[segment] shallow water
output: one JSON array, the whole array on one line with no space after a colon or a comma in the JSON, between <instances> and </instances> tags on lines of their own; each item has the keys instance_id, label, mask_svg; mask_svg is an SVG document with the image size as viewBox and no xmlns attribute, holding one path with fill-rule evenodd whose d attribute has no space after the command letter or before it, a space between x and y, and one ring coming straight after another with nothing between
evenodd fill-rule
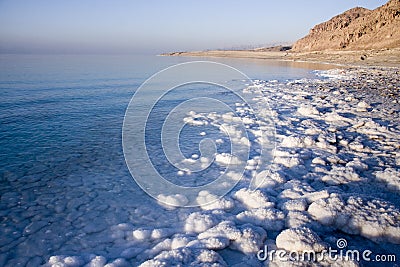
<instances>
[{"instance_id":1,"label":"shallow water","mask_svg":"<svg viewBox=\"0 0 400 267\"><path fill-rule=\"evenodd\" d=\"M128 57L118 56L60 56L2 55L0 59L1 121L1 153L6 158L0 162L2 172L8 171L20 177L33 166L41 163L56 162L64 162L66 157L92 149L99 149L102 144L112 145L115 149L106 148L110 154L117 153L119 149L121 126L125 110L130 99L138 86L153 74L165 67L192 59L173 57L132 56ZM278 65L276 66L257 61L229 60L224 59L223 62L238 68L252 78L259 79L290 79L313 76L308 70Z\"/></svg>"}]
</instances>

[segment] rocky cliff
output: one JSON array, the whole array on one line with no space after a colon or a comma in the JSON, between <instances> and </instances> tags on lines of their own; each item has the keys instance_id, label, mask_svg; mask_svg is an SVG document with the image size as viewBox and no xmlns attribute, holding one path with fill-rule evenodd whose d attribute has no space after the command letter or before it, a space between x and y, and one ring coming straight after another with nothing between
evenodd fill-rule
<instances>
[{"instance_id":1,"label":"rocky cliff","mask_svg":"<svg viewBox=\"0 0 400 267\"><path fill-rule=\"evenodd\" d=\"M400 0L390 0L388 3L374 10L370 10L359 7L354 8L334 17L330 20L317 25L311 29L309 34L296 42L293 46L292 50L301 52L327 50L353 50L376 49L400 47Z\"/></svg>"}]
</instances>

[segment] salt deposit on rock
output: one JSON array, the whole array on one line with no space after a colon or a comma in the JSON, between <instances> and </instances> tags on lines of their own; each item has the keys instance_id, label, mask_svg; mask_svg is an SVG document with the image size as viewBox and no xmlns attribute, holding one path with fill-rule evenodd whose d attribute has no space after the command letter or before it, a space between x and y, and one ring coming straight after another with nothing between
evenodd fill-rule
<instances>
[{"instance_id":1,"label":"salt deposit on rock","mask_svg":"<svg viewBox=\"0 0 400 267\"><path fill-rule=\"evenodd\" d=\"M288 168L290 168L298 166L302 164L304 162L300 159L299 159L297 155L292 155L294 156L280 157L275 157L274 160L275 163L280 164Z\"/></svg>"},{"instance_id":2,"label":"salt deposit on rock","mask_svg":"<svg viewBox=\"0 0 400 267\"><path fill-rule=\"evenodd\" d=\"M185 227L185 231L188 232L194 232L198 233L206 231L208 229L216 224L216 222L215 218L211 216L206 214L197 213L193 213L189 215L189 216L186 220Z\"/></svg>"},{"instance_id":3,"label":"salt deposit on rock","mask_svg":"<svg viewBox=\"0 0 400 267\"><path fill-rule=\"evenodd\" d=\"M328 184L334 185L339 184L345 184L353 182L358 182L362 180L362 178L355 172L353 168L345 167L333 167L329 174L322 177L321 180L327 183Z\"/></svg>"},{"instance_id":4,"label":"salt deposit on rock","mask_svg":"<svg viewBox=\"0 0 400 267\"><path fill-rule=\"evenodd\" d=\"M198 235L198 238L201 239L212 237L222 237L226 238L230 240L234 240L240 238L241 234L240 230L239 230L233 222L229 221L223 221L219 223L219 224L212 228Z\"/></svg>"},{"instance_id":5,"label":"salt deposit on rock","mask_svg":"<svg viewBox=\"0 0 400 267\"><path fill-rule=\"evenodd\" d=\"M303 105L297 109L297 111L300 115L307 116L320 115L319 111L313 106L307 106Z\"/></svg>"},{"instance_id":6,"label":"salt deposit on rock","mask_svg":"<svg viewBox=\"0 0 400 267\"><path fill-rule=\"evenodd\" d=\"M327 248L327 246L321 239L317 234L310 229L305 227L300 228L295 228L287 229L283 231L277 236L276 240L276 244L278 248L284 249L288 251L309 251L320 252Z\"/></svg>"},{"instance_id":7,"label":"salt deposit on rock","mask_svg":"<svg viewBox=\"0 0 400 267\"><path fill-rule=\"evenodd\" d=\"M226 153L216 154L215 160L216 162L222 165L238 165L242 163L242 161L237 157L233 155Z\"/></svg>"},{"instance_id":8,"label":"salt deposit on rock","mask_svg":"<svg viewBox=\"0 0 400 267\"><path fill-rule=\"evenodd\" d=\"M161 204L165 204L168 206L174 207L175 206L183 206L188 203L188 199L183 195L179 194L171 195L166 195L160 194L158 197L158 199Z\"/></svg>"},{"instance_id":9,"label":"salt deposit on rock","mask_svg":"<svg viewBox=\"0 0 400 267\"><path fill-rule=\"evenodd\" d=\"M298 137L290 136L288 136L284 138L281 143L280 146L285 147L290 147L288 148L295 147L303 147L304 145L303 141Z\"/></svg>"},{"instance_id":10,"label":"salt deposit on rock","mask_svg":"<svg viewBox=\"0 0 400 267\"><path fill-rule=\"evenodd\" d=\"M203 210L212 210L216 209L229 210L233 208L234 204L233 200L227 197L219 198L219 197L208 192L203 190L199 192L198 196L196 199L196 201L200 206Z\"/></svg>"},{"instance_id":11,"label":"salt deposit on rock","mask_svg":"<svg viewBox=\"0 0 400 267\"><path fill-rule=\"evenodd\" d=\"M333 226L347 233L352 234L361 235L378 242L383 241L400 244L400 221L397 219L400 218L400 211L388 202L382 200L358 196L352 196L342 197L336 194L332 194L328 199L321 199L313 203L309 206L308 211L316 220L325 225Z\"/></svg>"},{"instance_id":12,"label":"salt deposit on rock","mask_svg":"<svg viewBox=\"0 0 400 267\"><path fill-rule=\"evenodd\" d=\"M152 233L152 230L148 229L138 229L134 231L133 230L133 234L132 232L134 238L138 240L144 240L149 239Z\"/></svg>"},{"instance_id":13,"label":"salt deposit on rock","mask_svg":"<svg viewBox=\"0 0 400 267\"><path fill-rule=\"evenodd\" d=\"M375 173L377 180L384 182L387 185L388 189L389 189L395 192L399 192L400 190L400 170L397 170L393 168L387 168L383 171L379 171L375 172Z\"/></svg>"},{"instance_id":14,"label":"salt deposit on rock","mask_svg":"<svg viewBox=\"0 0 400 267\"><path fill-rule=\"evenodd\" d=\"M314 164L326 165L326 163L322 158L318 157L317 157L313 159L312 162Z\"/></svg>"},{"instance_id":15,"label":"salt deposit on rock","mask_svg":"<svg viewBox=\"0 0 400 267\"><path fill-rule=\"evenodd\" d=\"M237 239L233 239L231 244L230 246L231 248L242 252L245 254L253 254L253 255L259 251L263 243L267 236L266 232L263 228L254 226L250 224L245 224L240 227L240 230L241 234Z\"/></svg>"},{"instance_id":16,"label":"salt deposit on rock","mask_svg":"<svg viewBox=\"0 0 400 267\"><path fill-rule=\"evenodd\" d=\"M167 266L213 266L217 267L222 266L227 266L221 256L217 253L211 250L201 249L196 249L183 248L169 251L165 251L154 257L154 259L147 261L140 265L142 267Z\"/></svg>"},{"instance_id":17,"label":"salt deposit on rock","mask_svg":"<svg viewBox=\"0 0 400 267\"><path fill-rule=\"evenodd\" d=\"M267 208L258 208L244 211L235 217L240 221L253 224L254 225L261 226L263 229L277 231L281 230L284 226L284 221L285 215L280 211L275 209Z\"/></svg>"},{"instance_id":18,"label":"salt deposit on rock","mask_svg":"<svg viewBox=\"0 0 400 267\"><path fill-rule=\"evenodd\" d=\"M259 173L253 178L254 187L257 188L273 188L286 182L286 180L284 176L280 173L276 172L272 172L271 170L264 170Z\"/></svg>"},{"instance_id":19,"label":"salt deposit on rock","mask_svg":"<svg viewBox=\"0 0 400 267\"><path fill-rule=\"evenodd\" d=\"M281 209L287 211L305 211L307 208L307 201L303 198L298 198L300 199L289 200L281 204Z\"/></svg>"},{"instance_id":20,"label":"salt deposit on rock","mask_svg":"<svg viewBox=\"0 0 400 267\"><path fill-rule=\"evenodd\" d=\"M233 197L237 200L243 205L248 208L266 208L273 207L274 203L269 201L267 197L260 190L256 190L252 191L253 190L245 189L243 188L236 192Z\"/></svg>"}]
</instances>

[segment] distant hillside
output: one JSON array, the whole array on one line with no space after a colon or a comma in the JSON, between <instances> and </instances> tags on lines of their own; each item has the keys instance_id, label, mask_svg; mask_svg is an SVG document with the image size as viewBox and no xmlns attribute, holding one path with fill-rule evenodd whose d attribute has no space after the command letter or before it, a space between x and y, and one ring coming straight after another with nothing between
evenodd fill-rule
<instances>
[{"instance_id":1,"label":"distant hillside","mask_svg":"<svg viewBox=\"0 0 400 267\"><path fill-rule=\"evenodd\" d=\"M309 34L296 42L293 46L292 50L301 52L325 50L353 50L374 49L391 48L400 47L400 0L390 0L388 3L374 10L371 10L359 7L353 8L341 14L334 17L328 21L317 25L311 29Z\"/></svg>"}]
</instances>

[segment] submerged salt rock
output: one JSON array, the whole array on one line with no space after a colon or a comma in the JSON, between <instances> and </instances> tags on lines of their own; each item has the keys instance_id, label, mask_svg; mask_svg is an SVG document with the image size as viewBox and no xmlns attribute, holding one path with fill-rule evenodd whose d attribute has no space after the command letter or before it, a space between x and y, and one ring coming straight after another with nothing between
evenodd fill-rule
<instances>
[{"instance_id":1,"label":"submerged salt rock","mask_svg":"<svg viewBox=\"0 0 400 267\"><path fill-rule=\"evenodd\" d=\"M123 250L120 256L124 258L131 258L135 257L144 250L144 248L138 247L130 247Z\"/></svg>"},{"instance_id":2,"label":"submerged salt rock","mask_svg":"<svg viewBox=\"0 0 400 267\"><path fill-rule=\"evenodd\" d=\"M276 244L278 248L284 249L288 251L312 251L319 252L323 251L326 247L326 245L317 234L310 229L305 227L295 228L287 229L283 231L277 236L276 240Z\"/></svg>"}]
</instances>

